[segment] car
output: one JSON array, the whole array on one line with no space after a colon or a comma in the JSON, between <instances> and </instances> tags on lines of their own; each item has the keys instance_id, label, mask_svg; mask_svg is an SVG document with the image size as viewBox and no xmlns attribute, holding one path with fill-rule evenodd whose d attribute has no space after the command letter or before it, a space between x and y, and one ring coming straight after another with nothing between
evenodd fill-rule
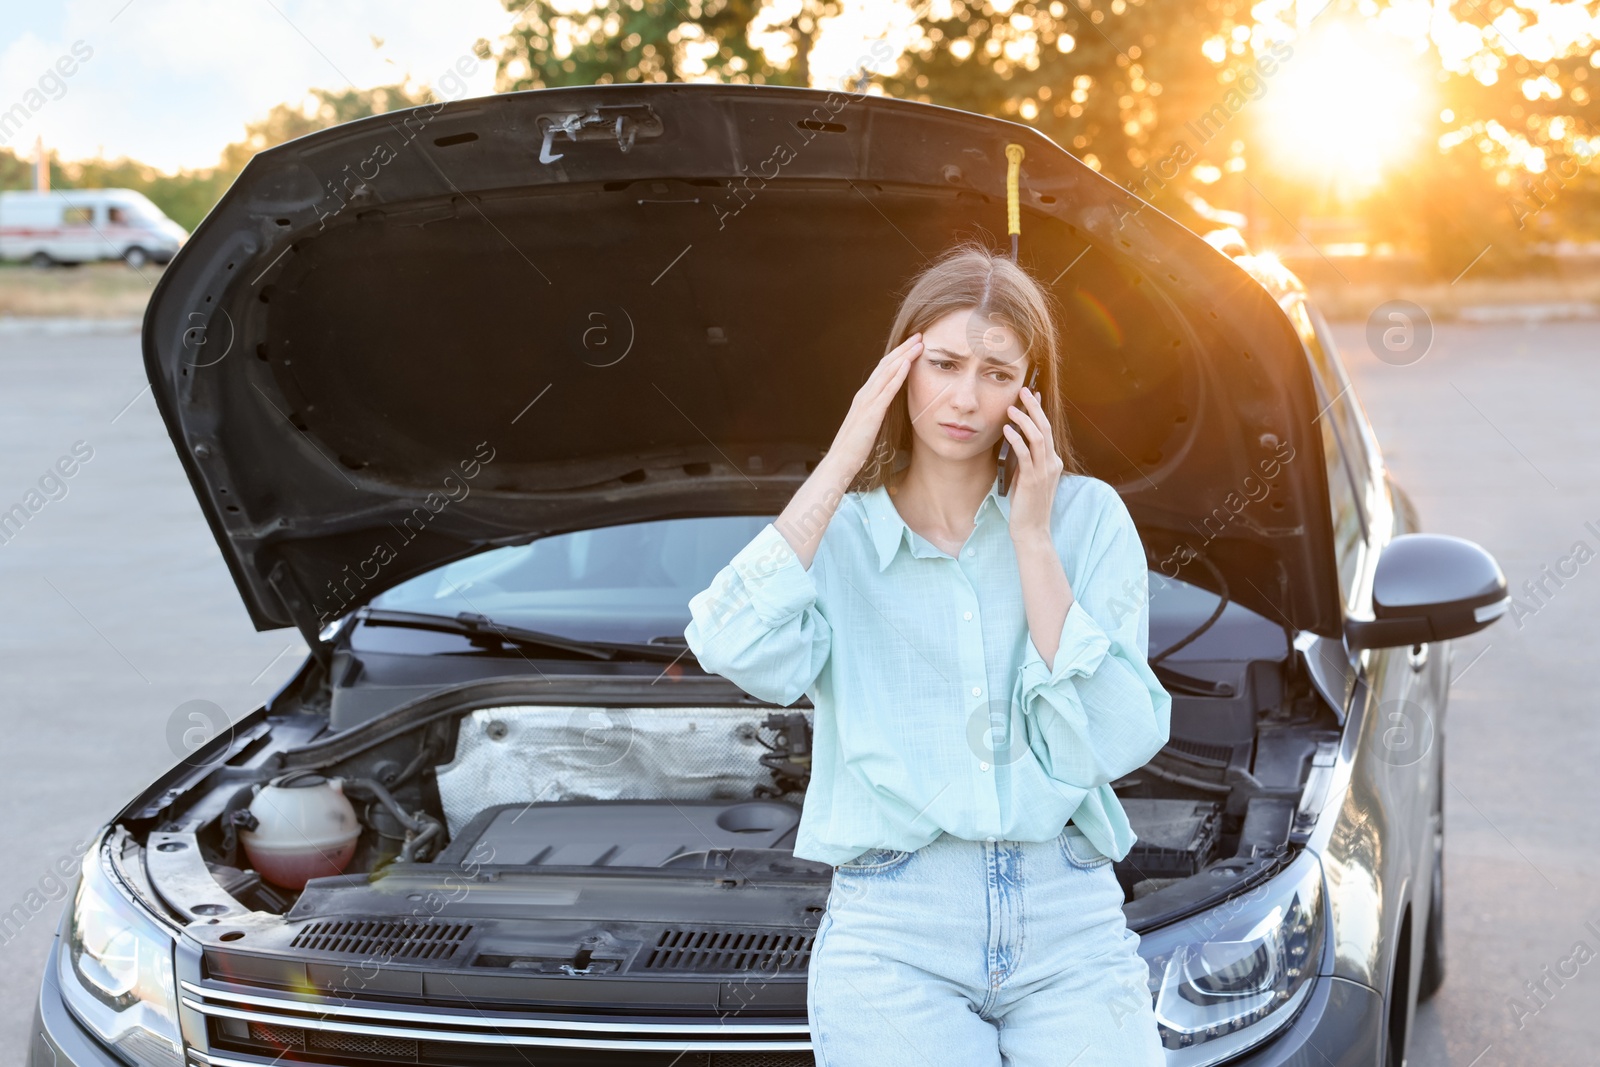
<instances>
[{"instance_id":1,"label":"car","mask_svg":"<svg viewBox=\"0 0 1600 1067\"><path fill-rule=\"evenodd\" d=\"M112 259L122 260L135 269L150 263L167 264L187 239L188 233L138 190L124 188L39 190L0 192L0 259L26 261L38 267Z\"/></svg>"},{"instance_id":2,"label":"car","mask_svg":"<svg viewBox=\"0 0 1600 1067\"><path fill-rule=\"evenodd\" d=\"M1023 124L871 94L759 85L621 84L541 89L420 107L327 128L257 154L162 275L143 321L143 357L161 417L255 627L296 627L309 652L272 699L234 724L178 719L173 766L100 829L82 863L41 982L30 1054L33 1065L500 1064L812 1064L805 968L833 871L791 852L811 760L809 700L778 707L698 668L682 640L690 598L787 503L825 451L891 325L896 288L953 238L996 232L1007 217L1007 145L1019 145L1017 259L1048 284L1060 307L1071 437L1089 475L1114 486L1135 520L1149 560L1150 662L1172 697L1171 740L1151 762L1114 783L1140 841L1116 866L1170 1065L1401 1064L1416 1004L1443 981L1443 744L1452 640L1489 626L1508 606L1504 574L1480 545L1429 531L1391 476L1328 328L1291 273L1226 232L1207 241Z\"/></svg>"}]
</instances>

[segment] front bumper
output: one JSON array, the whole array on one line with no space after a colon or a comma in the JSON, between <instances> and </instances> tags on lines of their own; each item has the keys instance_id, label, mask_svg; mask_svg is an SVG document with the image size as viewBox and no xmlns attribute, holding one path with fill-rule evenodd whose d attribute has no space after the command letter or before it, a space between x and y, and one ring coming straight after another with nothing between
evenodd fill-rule
<instances>
[{"instance_id":1,"label":"front bumper","mask_svg":"<svg viewBox=\"0 0 1600 1067\"><path fill-rule=\"evenodd\" d=\"M1318 980L1304 1009L1293 1023L1267 1043L1228 1063L1228 1067L1376 1067L1381 1061L1383 1034L1382 998L1370 988L1342 978L1324 976ZM59 931L50 951L35 1008L26 1067L127 1067L79 1024L63 1003L57 972Z\"/></svg>"},{"instance_id":2,"label":"front bumper","mask_svg":"<svg viewBox=\"0 0 1600 1067\"><path fill-rule=\"evenodd\" d=\"M1289 1026L1265 1043L1226 1063L1223 1067L1378 1067L1382 1060L1384 1034L1382 997L1369 987L1347 979L1326 975L1319 977L1303 1010Z\"/></svg>"},{"instance_id":3,"label":"front bumper","mask_svg":"<svg viewBox=\"0 0 1600 1067\"><path fill-rule=\"evenodd\" d=\"M1324 974L1316 980L1301 1011L1291 1023L1267 1041L1228 1061L1221 1067L1381 1067L1385 1034L1383 997L1362 983ZM35 1006L25 1067L127 1067L124 1061L81 1025L69 1010L63 998L60 969L62 939L67 936L71 908L64 909L48 953ZM745 1055L731 1051L693 1060L715 1065L726 1055L731 1063L745 1061ZM808 1052L779 1053L781 1063L809 1063ZM208 1062L198 1050L186 1059L192 1064ZM314 1057L302 1052L291 1062L315 1062ZM223 1052L216 1061L247 1062ZM795 1043L804 1048L803 1025ZM553 1061L566 1059L552 1048Z\"/></svg>"}]
</instances>

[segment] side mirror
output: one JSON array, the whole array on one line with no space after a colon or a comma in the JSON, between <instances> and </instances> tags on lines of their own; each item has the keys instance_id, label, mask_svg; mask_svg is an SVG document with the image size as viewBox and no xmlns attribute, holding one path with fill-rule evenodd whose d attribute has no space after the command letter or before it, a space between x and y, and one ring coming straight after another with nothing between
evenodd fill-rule
<instances>
[{"instance_id":1,"label":"side mirror","mask_svg":"<svg viewBox=\"0 0 1600 1067\"><path fill-rule=\"evenodd\" d=\"M1458 637L1483 629L1509 609L1506 580L1494 556L1472 541L1444 534L1414 533L1394 537L1382 551L1375 571L1373 594L1374 620L1346 620L1346 642L1352 650L1413 645Z\"/></svg>"}]
</instances>

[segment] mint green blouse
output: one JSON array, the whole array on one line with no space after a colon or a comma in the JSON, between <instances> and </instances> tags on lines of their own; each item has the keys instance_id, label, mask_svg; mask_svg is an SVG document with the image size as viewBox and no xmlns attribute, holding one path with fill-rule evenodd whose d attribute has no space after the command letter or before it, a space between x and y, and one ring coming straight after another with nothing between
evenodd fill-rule
<instances>
[{"instance_id":1,"label":"mint green blouse","mask_svg":"<svg viewBox=\"0 0 1600 1067\"><path fill-rule=\"evenodd\" d=\"M1092 476L1064 474L1054 499L1050 530L1074 595L1052 664L1047 667L1028 630L1017 559L1009 532L1009 501L996 482L977 509L974 531L954 557L908 528L885 488L845 494L808 569L770 522L691 600L686 642L704 670L725 677L756 697L786 706L806 694L814 706L812 767L793 854L837 866L873 847L916 850L944 832L968 840L1049 841L1072 821L1103 854L1122 860L1137 839L1109 783L1147 763L1169 738L1171 699L1148 664L1148 574L1145 550L1126 506L1111 485Z\"/></svg>"}]
</instances>

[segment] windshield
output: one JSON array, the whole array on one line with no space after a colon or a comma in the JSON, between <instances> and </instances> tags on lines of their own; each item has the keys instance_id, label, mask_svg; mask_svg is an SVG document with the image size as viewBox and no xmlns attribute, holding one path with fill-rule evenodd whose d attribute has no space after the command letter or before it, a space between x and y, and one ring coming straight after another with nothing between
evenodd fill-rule
<instances>
[{"instance_id":1,"label":"windshield","mask_svg":"<svg viewBox=\"0 0 1600 1067\"><path fill-rule=\"evenodd\" d=\"M690 617L688 603L775 515L697 517L615 525L550 536L524 545L493 549L418 576L376 597L371 604L377 608L450 616L463 612L478 613L502 624L591 641L646 643L662 637L679 644Z\"/></svg>"},{"instance_id":2,"label":"windshield","mask_svg":"<svg viewBox=\"0 0 1600 1067\"><path fill-rule=\"evenodd\" d=\"M690 618L689 599L709 585L717 573L776 515L695 517L615 525L550 536L524 545L493 549L427 572L377 596L371 603L376 608L452 617L464 612L484 616L504 626L535 630L585 641L617 643L680 643ZM1216 595L1153 569L1149 572L1150 648L1152 653L1187 635L1210 615L1217 603ZM1238 604L1230 603L1221 619L1179 658L1240 651L1243 632L1254 635L1250 643L1282 647L1280 628Z\"/></svg>"}]
</instances>

